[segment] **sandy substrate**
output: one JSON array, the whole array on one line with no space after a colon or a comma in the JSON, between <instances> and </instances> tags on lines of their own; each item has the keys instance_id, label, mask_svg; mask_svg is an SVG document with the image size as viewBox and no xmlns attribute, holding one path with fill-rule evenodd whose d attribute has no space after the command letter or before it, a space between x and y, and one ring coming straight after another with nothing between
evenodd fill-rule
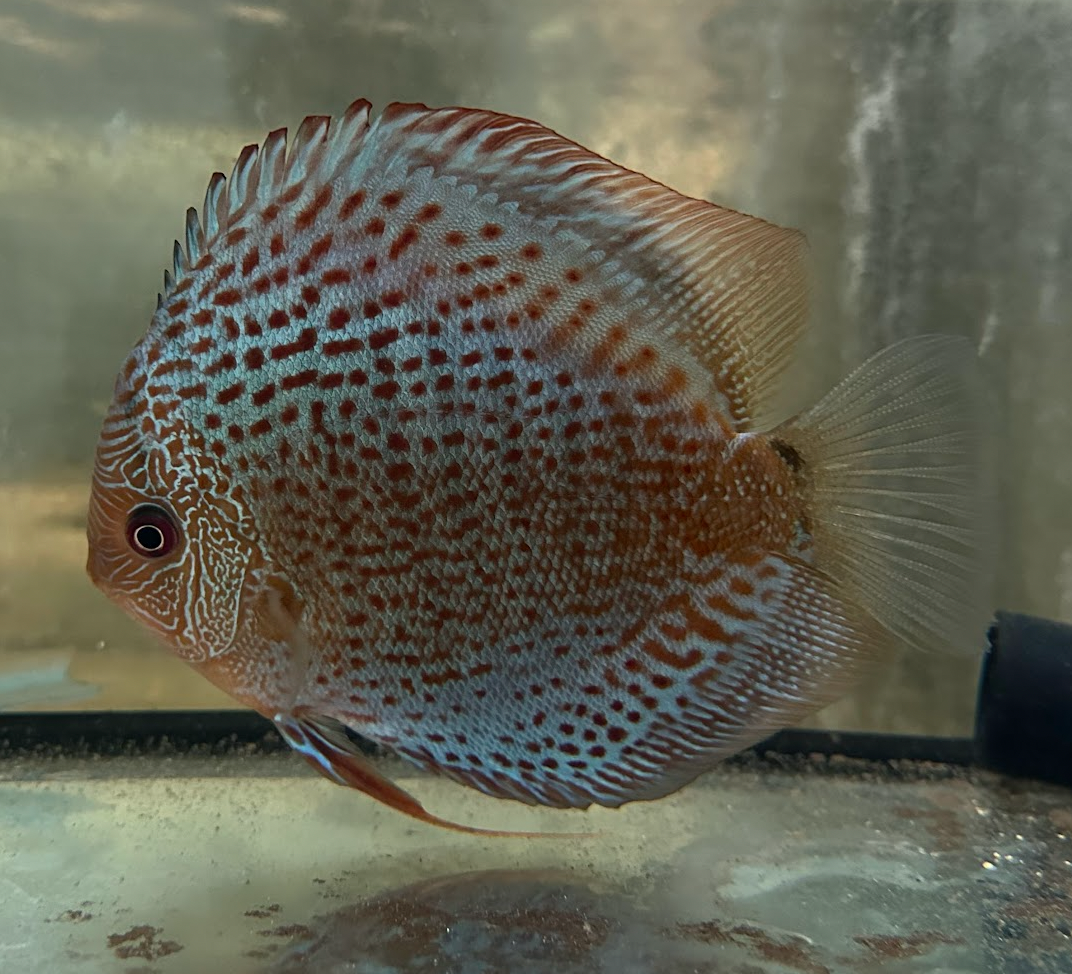
<instances>
[{"instance_id":1,"label":"sandy substrate","mask_svg":"<svg viewBox=\"0 0 1072 974\"><path fill-rule=\"evenodd\" d=\"M665 974L702 971L926 974L997 970L1005 960L1024 970L1067 971L1068 812L1061 790L1010 788L990 775L804 760L780 767L723 768L664 800L587 812L559 812L485 798L450 782L386 770L439 813L457 821L509 829L586 831L590 836L541 840L466 836L425 826L303 770L294 755L81 759L16 758L0 763L0 967L25 974L54 971L267 974L527 971L531 974Z\"/></svg>"}]
</instances>

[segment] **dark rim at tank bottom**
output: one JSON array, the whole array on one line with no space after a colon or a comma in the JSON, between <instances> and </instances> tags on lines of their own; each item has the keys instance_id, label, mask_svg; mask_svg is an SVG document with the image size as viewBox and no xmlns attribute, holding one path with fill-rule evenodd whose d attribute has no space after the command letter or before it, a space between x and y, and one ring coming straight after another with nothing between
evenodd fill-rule
<instances>
[{"instance_id":1,"label":"dark rim at tank bottom","mask_svg":"<svg viewBox=\"0 0 1072 974\"><path fill-rule=\"evenodd\" d=\"M0 757L32 757L36 752L57 756L151 756L155 754L270 754L288 751L288 747L265 718L248 711L156 711L17 713L0 715ZM802 729L790 729L778 733L729 763L751 760L756 756L836 756L869 761L909 761L947 764L959 767L975 764L975 747L971 739ZM367 754L383 753L375 744L353 737Z\"/></svg>"}]
</instances>

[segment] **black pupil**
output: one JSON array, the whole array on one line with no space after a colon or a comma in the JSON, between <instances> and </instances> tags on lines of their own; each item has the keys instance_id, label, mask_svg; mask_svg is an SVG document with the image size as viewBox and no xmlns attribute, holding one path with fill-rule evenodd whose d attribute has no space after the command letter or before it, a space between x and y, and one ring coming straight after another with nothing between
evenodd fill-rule
<instances>
[{"instance_id":1,"label":"black pupil","mask_svg":"<svg viewBox=\"0 0 1072 974\"><path fill-rule=\"evenodd\" d=\"M154 525L142 525L136 529L135 535L135 539L138 545L144 550L154 552L163 547L165 543L164 535L160 528Z\"/></svg>"},{"instance_id":2,"label":"black pupil","mask_svg":"<svg viewBox=\"0 0 1072 974\"><path fill-rule=\"evenodd\" d=\"M154 505L146 505L135 509L130 515L127 524L126 535L128 543L136 552L145 557L163 557L173 550L179 539L179 533L172 517L167 511Z\"/></svg>"}]
</instances>

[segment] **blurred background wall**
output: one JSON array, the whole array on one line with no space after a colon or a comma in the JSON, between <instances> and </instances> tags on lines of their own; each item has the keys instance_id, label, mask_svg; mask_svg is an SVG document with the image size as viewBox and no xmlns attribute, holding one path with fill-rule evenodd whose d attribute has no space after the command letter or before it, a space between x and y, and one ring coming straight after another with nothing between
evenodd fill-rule
<instances>
[{"instance_id":1,"label":"blurred background wall","mask_svg":"<svg viewBox=\"0 0 1072 974\"><path fill-rule=\"evenodd\" d=\"M84 576L84 509L97 426L122 357L145 328L186 206L199 204L209 172L229 169L240 146L306 114L340 112L354 97L474 105L533 117L581 143L681 190L806 230L814 257L814 333L797 380L801 402L823 391L863 356L901 336L930 331L967 335L978 347L988 383L1001 492L992 532L1000 554L995 605L1072 620L1072 58L1072 2L1019 0L412 0L282 0L247 3L185 0L0 0L0 671L52 653L72 654L72 673L100 689L80 707L219 706L228 701L157 648L92 589ZM819 717L823 724L953 734L970 729L976 661L911 657Z\"/></svg>"}]
</instances>

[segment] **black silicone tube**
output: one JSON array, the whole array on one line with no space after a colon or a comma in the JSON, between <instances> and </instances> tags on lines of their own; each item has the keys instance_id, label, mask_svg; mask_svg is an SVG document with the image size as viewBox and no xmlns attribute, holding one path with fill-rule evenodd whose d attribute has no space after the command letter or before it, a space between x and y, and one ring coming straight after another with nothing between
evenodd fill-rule
<instances>
[{"instance_id":1,"label":"black silicone tube","mask_svg":"<svg viewBox=\"0 0 1072 974\"><path fill-rule=\"evenodd\" d=\"M1072 626L1017 613L998 612L988 635L988 645L982 667L977 704L975 733L977 760L982 765L1009 775L1032 778L1072 786Z\"/></svg>"}]
</instances>

